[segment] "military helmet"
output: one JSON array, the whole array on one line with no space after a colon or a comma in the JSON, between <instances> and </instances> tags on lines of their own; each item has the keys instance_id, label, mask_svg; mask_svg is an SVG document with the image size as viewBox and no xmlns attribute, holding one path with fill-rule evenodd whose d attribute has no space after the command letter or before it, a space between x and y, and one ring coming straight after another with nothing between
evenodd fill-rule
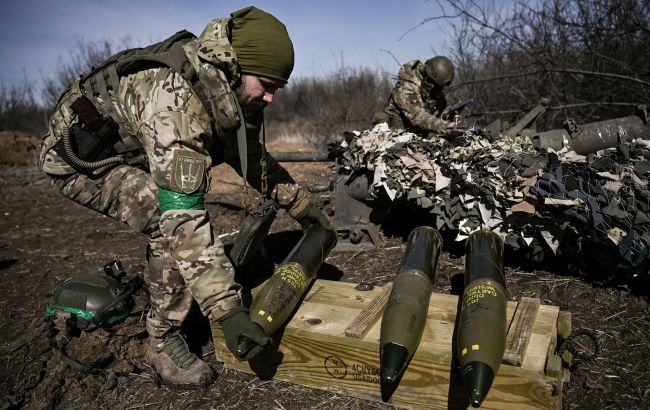
<instances>
[{"instance_id":1,"label":"military helmet","mask_svg":"<svg viewBox=\"0 0 650 410\"><path fill-rule=\"evenodd\" d=\"M425 62L425 73L427 77L435 82L439 87L445 87L450 85L454 77L454 68L452 62L447 57L441 56L437 56L430 59Z\"/></svg>"},{"instance_id":2,"label":"military helmet","mask_svg":"<svg viewBox=\"0 0 650 410\"><path fill-rule=\"evenodd\" d=\"M126 283L122 283L119 276L110 271L110 263L105 266L105 273L89 274L71 278L60 284L49 299L45 314L49 318L55 318L59 316L74 319L76 327L83 329L111 325L127 317L130 313L133 302L132 296L141 283L138 277ZM113 266L118 266L121 271L120 261L112 261Z\"/></svg>"}]
</instances>

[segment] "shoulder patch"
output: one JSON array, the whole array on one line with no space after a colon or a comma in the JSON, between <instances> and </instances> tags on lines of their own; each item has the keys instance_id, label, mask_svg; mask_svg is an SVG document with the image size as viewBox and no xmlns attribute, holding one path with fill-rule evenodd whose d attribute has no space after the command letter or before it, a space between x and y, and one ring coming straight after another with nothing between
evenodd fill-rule
<instances>
[{"instance_id":1,"label":"shoulder patch","mask_svg":"<svg viewBox=\"0 0 650 410\"><path fill-rule=\"evenodd\" d=\"M205 160L204 155L190 150L175 150L173 156L172 165L171 186L172 190L189 194L195 193L202 186L205 173Z\"/></svg>"},{"instance_id":2,"label":"shoulder patch","mask_svg":"<svg viewBox=\"0 0 650 410\"><path fill-rule=\"evenodd\" d=\"M410 104L420 104L423 102L422 101L419 95L411 91L405 94L407 102Z\"/></svg>"}]
</instances>

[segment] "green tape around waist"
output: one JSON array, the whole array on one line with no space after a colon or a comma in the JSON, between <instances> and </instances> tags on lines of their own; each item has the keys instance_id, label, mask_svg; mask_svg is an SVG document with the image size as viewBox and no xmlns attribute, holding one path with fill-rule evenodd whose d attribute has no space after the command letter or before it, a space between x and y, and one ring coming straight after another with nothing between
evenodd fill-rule
<instances>
[{"instance_id":1,"label":"green tape around waist","mask_svg":"<svg viewBox=\"0 0 650 410\"><path fill-rule=\"evenodd\" d=\"M170 210L204 210L204 193L200 192L200 193L189 194L174 192L158 187L158 197L161 213Z\"/></svg>"}]
</instances>

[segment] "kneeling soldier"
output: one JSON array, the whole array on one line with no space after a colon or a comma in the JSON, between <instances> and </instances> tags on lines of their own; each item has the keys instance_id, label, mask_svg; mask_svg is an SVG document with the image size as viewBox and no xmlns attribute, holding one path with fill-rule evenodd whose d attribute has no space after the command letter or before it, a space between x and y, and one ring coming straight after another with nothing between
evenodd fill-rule
<instances>
[{"instance_id":1,"label":"kneeling soldier","mask_svg":"<svg viewBox=\"0 0 650 410\"><path fill-rule=\"evenodd\" d=\"M250 176L249 183L269 197L302 224L318 223L330 228L327 218L310 201L305 191L295 184L289 174L262 149L258 136L263 120L263 108L273 100L275 92L288 81L294 62L293 46L284 25L272 15L252 6L233 13L228 17L212 20L198 38L185 30L154 46L119 53L73 82L61 97L49 122L49 134L43 139L39 165L52 179L53 186L68 198L129 225L133 229L149 236L147 259L149 268L144 277L151 304L146 325L150 337L146 358L166 383L191 386L207 384L215 378L211 367L191 352L179 330L195 299L204 315L222 325L228 347L233 351L240 336L245 335L258 344L243 358L248 360L263 350L270 340L249 318L241 300L241 286L234 281L234 270L219 239L214 236L203 198L210 186L210 167L226 162L241 174ZM244 144L246 155L239 157ZM242 173L242 162L249 164ZM263 158L267 171L262 171Z\"/></svg>"}]
</instances>

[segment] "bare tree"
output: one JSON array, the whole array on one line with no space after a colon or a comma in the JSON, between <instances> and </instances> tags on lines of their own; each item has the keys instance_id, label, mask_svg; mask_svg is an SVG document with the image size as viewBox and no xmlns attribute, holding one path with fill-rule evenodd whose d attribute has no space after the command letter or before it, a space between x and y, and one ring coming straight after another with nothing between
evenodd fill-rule
<instances>
[{"instance_id":1,"label":"bare tree","mask_svg":"<svg viewBox=\"0 0 650 410\"><path fill-rule=\"evenodd\" d=\"M0 83L0 131L21 131L33 134L42 134L45 130L45 121L46 113L42 106L36 101L33 84L25 77L22 83L9 86Z\"/></svg>"},{"instance_id":2,"label":"bare tree","mask_svg":"<svg viewBox=\"0 0 650 410\"><path fill-rule=\"evenodd\" d=\"M551 112L543 117L540 125L544 127L559 126L567 117L594 120L629 114L636 104L649 103L650 79L650 28L650 4L645 0L546 0L531 5L523 1L516 2L511 9L498 9L494 3L480 4L473 0L437 0L438 14L424 19L420 25L442 20L452 24L454 41L448 50L457 67L457 82L452 88L453 94L461 96L474 96L478 101L473 113L483 115L475 119L483 124L497 117L508 117L512 119L544 97L551 98Z\"/></svg>"},{"instance_id":3,"label":"bare tree","mask_svg":"<svg viewBox=\"0 0 650 410\"><path fill-rule=\"evenodd\" d=\"M269 128L271 132L300 136L303 141L307 141L316 147L322 147L335 136L347 130L367 128L373 114L383 108L393 85L387 73L381 73L366 68L358 69L343 67L336 72L321 78L314 77L297 79L279 93L277 98L265 114L269 121Z\"/></svg>"},{"instance_id":4,"label":"bare tree","mask_svg":"<svg viewBox=\"0 0 650 410\"><path fill-rule=\"evenodd\" d=\"M130 48L131 39L127 37L120 40L117 45L112 41L107 39L96 41L87 41L81 38L77 38L75 46L68 50L68 57L65 61L61 58L60 64L56 67L52 73L44 76L43 81L42 97L46 107L53 108L61 94L69 84L77 78L85 71L99 64L115 53L123 49Z\"/></svg>"}]
</instances>

